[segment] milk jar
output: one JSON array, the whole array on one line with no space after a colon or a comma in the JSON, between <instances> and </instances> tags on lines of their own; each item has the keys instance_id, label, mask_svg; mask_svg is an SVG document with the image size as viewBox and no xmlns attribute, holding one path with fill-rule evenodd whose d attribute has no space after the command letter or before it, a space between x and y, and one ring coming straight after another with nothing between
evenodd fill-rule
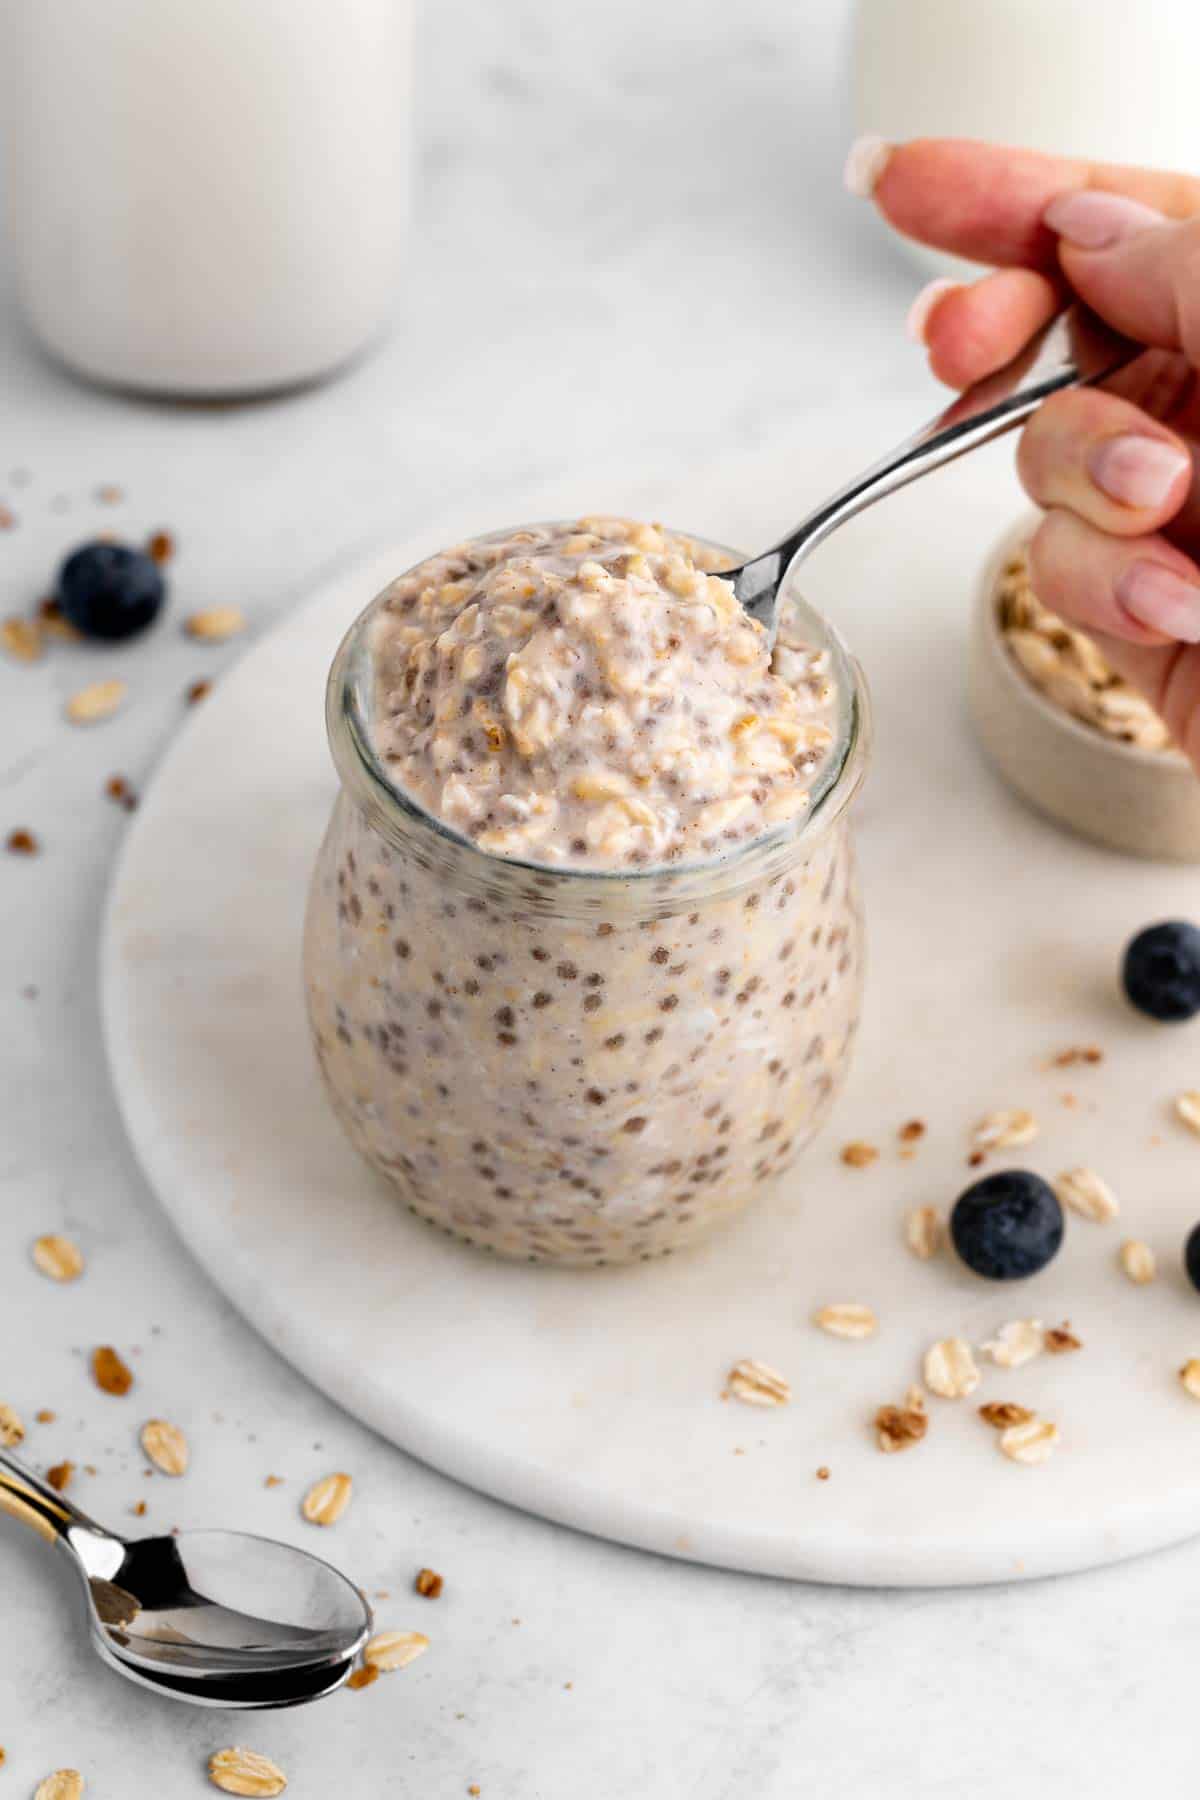
<instances>
[{"instance_id":1,"label":"milk jar","mask_svg":"<svg viewBox=\"0 0 1200 1800\"><path fill-rule=\"evenodd\" d=\"M168 395L235 396L278 389L321 377L356 355L385 328L401 275L410 164L411 0L18 0L10 0L0 86L6 129L7 195L16 288L33 330L54 357L101 382Z\"/></svg>"}]
</instances>

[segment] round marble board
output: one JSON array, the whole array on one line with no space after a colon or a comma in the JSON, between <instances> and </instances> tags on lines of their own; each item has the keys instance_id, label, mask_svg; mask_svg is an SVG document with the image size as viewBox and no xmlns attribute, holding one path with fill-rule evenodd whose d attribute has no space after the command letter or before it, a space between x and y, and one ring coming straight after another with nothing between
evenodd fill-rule
<instances>
[{"instance_id":1,"label":"round marble board","mask_svg":"<svg viewBox=\"0 0 1200 1800\"><path fill-rule=\"evenodd\" d=\"M857 819L870 933L868 997L856 1062L831 1124L777 1193L699 1251L626 1270L574 1272L505 1264L456 1244L412 1218L345 1144L322 1095L303 1016L298 952L307 879L336 787L321 724L323 676L343 629L384 580L465 531L601 506L679 523L732 543L762 544L861 458L862 444L824 440L819 451L776 451L658 485L619 478L524 496L507 520L462 514L347 569L256 646L188 720L135 819L113 886L103 956L103 1004L114 1079L132 1140L163 1205L210 1276L281 1353L335 1399L408 1451L462 1481L548 1518L665 1554L783 1576L856 1583L943 1584L1043 1575L1115 1559L1178 1539L1200 1526L1200 1409L1177 1381L1178 1366L1200 1347L1200 1301L1180 1274L1179 1245L1200 1212L1200 1143L1171 1117L1172 1094L1200 1083L1200 1027L1154 1027L1121 1004L1114 974L1126 936L1152 918L1200 913L1200 876L1186 868L1130 862L1067 838L1016 803L981 762L964 715L962 676L971 584L983 552L1021 504L1004 447L973 458L868 513L817 554L805 583L863 659L875 694L877 745ZM978 1281L946 1254L921 1263L903 1245L901 1218L914 1203L948 1205L967 1180L966 1133L982 1113L1001 1106L1029 1106L1042 1124L1037 1142L1007 1156L1049 1175L1082 1163L1099 1169L1123 1201L1122 1219L1104 1227L1071 1216L1063 1252L1038 1278L1009 1286ZM927 1439L902 1455L880 1456L870 1423L878 1404L901 1399L930 1341L957 1333L978 1346L1007 1318L1069 1321L1085 1347L1011 1371L989 1365L972 1400L931 1400ZM1063 1441L1045 1465L1007 1461L976 1406L987 1399L1021 1401L1059 1423ZM791 1379L792 1404L766 1412L721 1397L732 1362L762 1358ZM868 1341L839 1342L812 1326L814 1308L839 1299L872 1305L880 1330ZM1123 1236L1146 1238L1160 1255L1159 1280L1136 1288L1117 1269ZM1106 1051L1100 1066L1048 1068L1053 1052L1095 1041ZM881 1147L873 1167L843 1166L838 1148L852 1138ZM896 1130L913 1117L929 1126L914 1156L901 1158Z\"/></svg>"}]
</instances>

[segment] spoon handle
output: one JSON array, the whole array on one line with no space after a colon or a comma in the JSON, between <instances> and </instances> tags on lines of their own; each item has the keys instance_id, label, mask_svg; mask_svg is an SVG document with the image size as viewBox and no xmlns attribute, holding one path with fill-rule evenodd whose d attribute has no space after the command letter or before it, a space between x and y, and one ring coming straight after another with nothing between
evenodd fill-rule
<instances>
[{"instance_id":1,"label":"spoon handle","mask_svg":"<svg viewBox=\"0 0 1200 1800\"><path fill-rule=\"evenodd\" d=\"M23 1522L49 1542L54 1543L62 1539L71 1527L78 1525L93 1531L97 1529L89 1518L26 1468L6 1450L0 1448L0 1512Z\"/></svg>"},{"instance_id":2,"label":"spoon handle","mask_svg":"<svg viewBox=\"0 0 1200 1800\"><path fill-rule=\"evenodd\" d=\"M879 499L1022 424L1051 394L1104 380L1144 352L1144 347L1117 334L1079 304L1073 304L1053 319L1008 365L965 390L950 406L927 425L847 484L807 517L784 540L728 577L745 609L767 626L771 624L777 588L790 567L825 539L835 529Z\"/></svg>"}]
</instances>

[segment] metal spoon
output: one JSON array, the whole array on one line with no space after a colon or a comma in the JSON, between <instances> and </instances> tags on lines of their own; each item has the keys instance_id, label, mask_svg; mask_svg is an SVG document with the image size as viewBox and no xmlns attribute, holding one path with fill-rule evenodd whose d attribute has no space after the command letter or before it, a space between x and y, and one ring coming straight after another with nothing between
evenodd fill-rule
<instances>
[{"instance_id":1,"label":"metal spoon","mask_svg":"<svg viewBox=\"0 0 1200 1800\"><path fill-rule=\"evenodd\" d=\"M775 636L781 588L790 571L834 530L878 500L1021 424L1050 395L1072 387L1100 382L1144 352L1144 347L1118 335L1077 303L1053 319L1010 364L971 387L931 423L827 499L778 544L738 568L721 572L748 613L765 627L772 642Z\"/></svg>"},{"instance_id":2,"label":"metal spoon","mask_svg":"<svg viewBox=\"0 0 1200 1800\"><path fill-rule=\"evenodd\" d=\"M92 1640L103 1660L133 1681L196 1704L235 1708L274 1707L300 1703L331 1691L345 1680L371 1626L371 1609L360 1591L330 1565L308 1553L272 1540L243 1533L209 1531L127 1540L105 1530L26 1469L9 1453L0 1449L0 1511L20 1520L67 1554L85 1583Z\"/></svg>"}]
</instances>

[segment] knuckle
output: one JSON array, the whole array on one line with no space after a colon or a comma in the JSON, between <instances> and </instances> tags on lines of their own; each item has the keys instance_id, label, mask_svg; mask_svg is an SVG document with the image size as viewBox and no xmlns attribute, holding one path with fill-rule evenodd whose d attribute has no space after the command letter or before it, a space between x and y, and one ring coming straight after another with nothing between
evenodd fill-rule
<instances>
[{"instance_id":1,"label":"knuckle","mask_svg":"<svg viewBox=\"0 0 1200 1800\"><path fill-rule=\"evenodd\" d=\"M1056 601L1062 598L1064 573L1070 568L1070 559L1065 553L1064 539L1069 535L1069 527L1064 515L1055 511L1047 513L1038 526L1029 544L1029 564L1033 585L1042 603L1056 611Z\"/></svg>"}]
</instances>

